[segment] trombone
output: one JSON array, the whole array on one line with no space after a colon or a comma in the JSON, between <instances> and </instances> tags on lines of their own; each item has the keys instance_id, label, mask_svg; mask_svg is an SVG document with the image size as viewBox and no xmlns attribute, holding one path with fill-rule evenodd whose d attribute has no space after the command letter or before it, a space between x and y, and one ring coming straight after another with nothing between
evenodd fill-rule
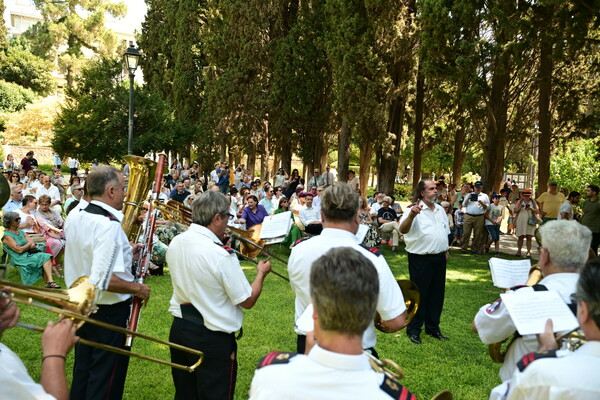
<instances>
[{"instance_id":1,"label":"trombone","mask_svg":"<svg viewBox=\"0 0 600 400\"><path fill-rule=\"evenodd\" d=\"M79 327L85 322L128 335L138 337L198 356L198 361L190 366L170 362L101 343L80 339L78 343L127 356L131 356L169 366L174 368L192 372L200 365L203 360L204 354L200 351L174 343L166 341L97 320L88 316L97 310L95 303L96 287L90 283L87 277L80 277L68 290L60 290L41 288L0 280L0 288L11 288L10 292L1 294L16 302L40 308L74 320ZM45 330L41 327L19 322L17 326L40 332Z\"/></svg>"}]
</instances>

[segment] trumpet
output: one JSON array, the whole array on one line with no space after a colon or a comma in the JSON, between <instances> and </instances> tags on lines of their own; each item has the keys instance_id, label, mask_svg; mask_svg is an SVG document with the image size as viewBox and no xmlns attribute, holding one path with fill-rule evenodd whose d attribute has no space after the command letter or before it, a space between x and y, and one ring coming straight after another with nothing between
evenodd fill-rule
<instances>
[{"instance_id":1,"label":"trumpet","mask_svg":"<svg viewBox=\"0 0 600 400\"><path fill-rule=\"evenodd\" d=\"M10 298L15 302L40 308L57 314L64 318L72 318L79 327L85 322L118 332L148 340L157 343L198 356L198 361L190 366L174 363L104 344L83 339L79 339L79 343L127 356L131 356L169 366L174 368L192 372L201 364L204 354L200 351L174 343L166 341L90 318L89 315L97 310L95 303L96 287L90 283L87 277L80 277L68 290L59 290L42 288L5 281L0 281L0 288L11 288L10 292L1 294ZM41 327L19 322L17 326L39 332L45 331Z\"/></svg>"}]
</instances>

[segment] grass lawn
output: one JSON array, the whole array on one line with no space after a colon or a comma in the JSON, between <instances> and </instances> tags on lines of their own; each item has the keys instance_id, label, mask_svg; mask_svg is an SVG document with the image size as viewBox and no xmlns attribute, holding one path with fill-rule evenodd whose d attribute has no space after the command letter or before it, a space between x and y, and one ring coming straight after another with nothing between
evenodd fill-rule
<instances>
[{"instance_id":1,"label":"grass lawn","mask_svg":"<svg viewBox=\"0 0 600 400\"><path fill-rule=\"evenodd\" d=\"M452 250L448 266L446 296L441 325L442 332L451 339L447 342L441 342L423 334L423 345L413 345L403 331L393 334L378 333L377 349L381 357L393 359L404 369L405 377L401 382L421 399L429 399L438 392L445 389L452 390L455 399L476 400L488 398L490 390L499 383L498 372L500 364L493 363L487 353L487 349L471 331L471 320L480 306L497 298L500 290L493 287L487 261L490 256L464 255ZM245 312L243 339L238 342L239 364L236 399L246 399L256 364L261 357L272 350L295 351L295 335L293 329L294 299L292 290L287 282L271 274L266 280L263 293L254 309ZM130 363L124 399L173 399L174 390L169 367L132 358ZM153 288L150 303L142 312L139 331L167 340L172 318L167 311L171 290L169 274L163 277L151 277L146 282ZM15 327L4 334L2 341L20 356L33 378L39 381L41 358L40 334ZM407 258L405 253L393 256L386 245L383 252L396 278L408 278ZM168 360L169 351L156 344L136 339L133 350ZM22 308L21 321L45 325L45 321L54 320L55 316L31 307ZM253 280L255 273L254 264L241 262L249 281ZM18 272L11 268L7 274L7 280L20 281ZM286 273L286 266L272 259L274 270ZM67 359L67 373L70 381L73 359L72 352ZM277 245L274 252L286 258L289 251ZM58 279L59 284L64 285L64 280Z\"/></svg>"}]
</instances>

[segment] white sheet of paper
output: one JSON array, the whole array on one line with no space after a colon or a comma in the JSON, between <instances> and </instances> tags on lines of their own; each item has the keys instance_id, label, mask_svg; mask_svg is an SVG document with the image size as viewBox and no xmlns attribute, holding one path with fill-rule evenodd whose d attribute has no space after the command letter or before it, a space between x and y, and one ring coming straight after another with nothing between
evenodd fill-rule
<instances>
[{"instance_id":1,"label":"white sheet of paper","mask_svg":"<svg viewBox=\"0 0 600 400\"><path fill-rule=\"evenodd\" d=\"M557 292L553 291L541 291L533 292L528 290L526 291L515 291L504 293L500 295L520 335L538 334L544 331L547 319L551 318L553 322L553 328L555 332L572 330L578 326L578 321L567 305Z\"/></svg>"},{"instance_id":2,"label":"white sheet of paper","mask_svg":"<svg viewBox=\"0 0 600 400\"><path fill-rule=\"evenodd\" d=\"M359 227L357 232L355 236L356 236L356 240L358 244L361 244L364 240L365 237L369 230L369 226L364 224L359 224Z\"/></svg>"},{"instance_id":3,"label":"white sheet of paper","mask_svg":"<svg viewBox=\"0 0 600 400\"><path fill-rule=\"evenodd\" d=\"M267 217L263 220L262 225L260 236L261 239L267 239L279 237L283 236L284 237L288 235L291 228L291 211L281 213Z\"/></svg>"},{"instance_id":4,"label":"white sheet of paper","mask_svg":"<svg viewBox=\"0 0 600 400\"><path fill-rule=\"evenodd\" d=\"M312 317L313 313L313 307L312 302L305 310L296 323L296 329L300 331L304 334L314 330L314 321Z\"/></svg>"},{"instance_id":5,"label":"white sheet of paper","mask_svg":"<svg viewBox=\"0 0 600 400\"><path fill-rule=\"evenodd\" d=\"M529 259L519 260L509 260L493 257L489 261L490 271L491 269L493 283L496 287L505 289L524 284L527 280L529 275L529 271L531 267L531 263Z\"/></svg>"}]
</instances>

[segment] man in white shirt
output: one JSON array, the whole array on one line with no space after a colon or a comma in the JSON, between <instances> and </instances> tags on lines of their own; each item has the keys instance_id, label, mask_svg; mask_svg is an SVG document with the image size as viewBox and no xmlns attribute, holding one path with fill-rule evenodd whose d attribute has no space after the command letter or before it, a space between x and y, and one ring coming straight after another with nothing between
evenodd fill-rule
<instances>
[{"instance_id":1,"label":"man in white shirt","mask_svg":"<svg viewBox=\"0 0 600 400\"><path fill-rule=\"evenodd\" d=\"M448 235L450 231L446 213L440 205L435 203L437 192L435 182L428 180L423 180L418 183L413 194L413 204L403 215L400 221L400 231L404 236L408 258L408 264L411 281L415 282L420 291L420 302L418 310L414 318L407 326L407 334L412 342L416 344L421 344L421 328L425 323L425 333L439 340L449 340L441 332L439 325L444 301L445 287L446 265L448 254Z\"/></svg>"},{"instance_id":2,"label":"man in white shirt","mask_svg":"<svg viewBox=\"0 0 600 400\"><path fill-rule=\"evenodd\" d=\"M315 345L307 349L307 354L273 352L260 360L251 385L250 400L290 399L295 398L320 400L337 399L375 399L380 400L399 399L414 400L414 396L398 382L371 368L368 357L363 353L362 340L363 333L372 322L377 304L379 288L377 271L369 260L352 248L334 248L313 262L310 274L310 294L314 308L312 315L315 329L308 334Z\"/></svg>"},{"instance_id":3,"label":"man in white shirt","mask_svg":"<svg viewBox=\"0 0 600 400\"><path fill-rule=\"evenodd\" d=\"M330 167L328 166L326 166L326 170L323 174L322 179L322 183L325 187L330 185L334 183L335 181L335 177L333 173L331 172L330 171Z\"/></svg>"},{"instance_id":4,"label":"man in white shirt","mask_svg":"<svg viewBox=\"0 0 600 400\"><path fill-rule=\"evenodd\" d=\"M370 208L369 212L373 220L376 221L378 216L379 209L382 207L383 201L385 197L385 193L381 192L375 192L374 195L373 199L374 201Z\"/></svg>"},{"instance_id":5,"label":"man in white shirt","mask_svg":"<svg viewBox=\"0 0 600 400\"><path fill-rule=\"evenodd\" d=\"M321 219L320 209L313 207L313 197L312 193L307 193L305 196L306 203L304 207L300 210L300 219L305 228L305 232L315 235L319 235L323 229L323 225Z\"/></svg>"},{"instance_id":6,"label":"man in white shirt","mask_svg":"<svg viewBox=\"0 0 600 400\"><path fill-rule=\"evenodd\" d=\"M224 243L226 226L229 220L229 202L224 195L215 191L207 191L196 197L192 205L192 223L187 231L175 237L170 243L166 258L170 268L173 290L169 311L174 317L170 333L170 341L202 351L206 356L200 366L192 373L176 369L172 370L177 399L233 399L237 372L237 347L235 332L241 329L243 317L242 309L251 309L256 303L262 290L264 280L271 268L269 261L260 261L257 266L257 275L252 284L248 283L234 251ZM172 348L171 359L174 363L188 363L189 354Z\"/></svg>"},{"instance_id":7,"label":"man in white shirt","mask_svg":"<svg viewBox=\"0 0 600 400\"><path fill-rule=\"evenodd\" d=\"M492 391L491 399L529 400L533 399L540 400L565 399L592 400L600 398L600 381L598 374L600 367L600 260L596 259L587 263L581 271L575 294L577 305L577 317L580 328L584 333L587 342L573 352L560 350L555 338L551 321L547 323L545 332L539 336L540 344L540 353L529 353L518 364L518 369L506 386L502 385ZM505 395L496 397L497 393L505 394L507 385L510 391ZM501 392L496 389L502 388Z\"/></svg>"},{"instance_id":8,"label":"man in white shirt","mask_svg":"<svg viewBox=\"0 0 600 400\"><path fill-rule=\"evenodd\" d=\"M380 327L384 332L396 332L404 326L406 314L406 306L400 289L381 252L377 248L369 249L358 244L355 236L359 226L358 217L359 198L357 193L346 183L338 182L325 189L322 195L321 215L323 216L324 228L321 235L297 242L293 248L288 263L290 283L296 295L295 304L295 322L299 318L311 302L309 291L310 287L309 280L311 266L315 260L333 248L340 247L350 247L358 251L369 259L377 270L379 278L379 296L377 308L382 320ZM363 348L374 350L376 339L374 324L370 324L363 337ZM297 336L297 349L298 353L304 353L306 333L296 328Z\"/></svg>"},{"instance_id":9,"label":"man in white shirt","mask_svg":"<svg viewBox=\"0 0 600 400\"><path fill-rule=\"evenodd\" d=\"M66 400L70 397L65 372L65 361L68 354L78 339L74 336L75 330L72 319L63 319L56 323L48 322L44 330L41 343L43 352L40 384L35 383L28 373L22 361L6 346L0 343L0 378L1 398L8 399ZM15 326L19 318L19 308L7 297L0 296L0 338L5 330Z\"/></svg>"},{"instance_id":10,"label":"man in white shirt","mask_svg":"<svg viewBox=\"0 0 600 400\"><path fill-rule=\"evenodd\" d=\"M218 183L219 179L219 177L217 171L219 169L220 165L221 164L217 163L214 165L215 169L214 170L210 172L210 176L211 180L212 181L216 184Z\"/></svg>"},{"instance_id":11,"label":"man in white shirt","mask_svg":"<svg viewBox=\"0 0 600 400\"><path fill-rule=\"evenodd\" d=\"M123 174L115 168L108 166L102 166L94 169L88 176L84 184L92 201L84 210L71 212L66 222L65 231L67 241L64 268L66 285L71 286L79 277L88 276L89 282L100 290L97 301L98 311L90 316L95 319L125 328L129 319L132 293L145 301L149 298L150 288L145 284L134 282L131 268L133 257L133 250L121 225L123 217L122 209L125 196L125 182ZM72 399L122 399L129 357L84 345L78 344L75 351L75 361L73 374ZM125 341L124 334L85 323L78 331L78 335L83 338L117 347L123 348Z\"/></svg>"},{"instance_id":12,"label":"man in white shirt","mask_svg":"<svg viewBox=\"0 0 600 400\"><path fill-rule=\"evenodd\" d=\"M559 209L557 217L558 220L573 220L574 216L573 205L578 204L581 197L580 193L576 191L572 191L568 196L567 200L563 202Z\"/></svg>"},{"instance_id":13,"label":"man in white shirt","mask_svg":"<svg viewBox=\"0 0 600 400\"><path fill-rule=\"evenodd\" d=\"M41 182L42 186L38 187L35 195L38 200L41 195L47 195L51 198L51 202L50 207L56 210L60 213L61 211L61 198L59 190L56 186L52 185L49 176L46 175L41 178Z\"/></svg>"},{"instance_id":14,"label":"man in white shirt","mask_svg":"<svg viewBox=\"0 0 600 400\"><path fill-rule=\"evenodd\" d=\"M575 221L550 221L540 227L543 245L540 249L539 265L544 277L534 288L526 286L513 288L519 291L550 290L558 292L567 304L571 302L570 297L574 293L578 276L577 271L586 263L591 236L590 230ZM478 333L481 340L484 344L488 345L500 342L512 336L516 330L515 325L502 300L498 299L494 303L484 305L477 313L473 322L473 331ZM537 349L537 341L535 335L527 335L516 338L507 350L503 365L500 369L500 377L503 382L511 378L517 362L524 355Z\"/></svg>"},{"instance_id":15,"label":"man in white shirt","mask_svg":"<svg viewBox=\"0 0 600 400\"><path fill-rule=\"evenodd\" d=\"M72 178L72 176L77 176L78 172L79 162L77 159L71 157L68 162L68 166L70 170L70 174Z\"/></svg>"},{"instance_id":16,"label":"man in white shirt","mask_svg":"<svg viewBox=\"0 0 600 400\"><path fill-rule=\"evenodd\" d=\"M475 248L476 241L481 238L485 229L484 222L484 215L487 208L491 203L487 194L481 192L483 185L482 181L476 181L474 185L474 191L466 195L463 201L462 205L466 208L464 217L463 228L463 233L462 252L467 252L471 235L473 232L473 243L471 247L471 253L481 253L481 248Z\"/></svg>"},{"instance_id":17,"label":"man in white shirt","mask_svg":"<svg viewBox=\"0 0 600 400\"><path fill-rule=\"evenodd\" d=\"M273 188L269 186L269 187L265 188L265 198L260 201L259 204L263 206L266 210L269 215L272 215L277 207L277 202L274 196L274 190Z\"/></svg>"},{"instance_id":18,"label":"man in white shirt","mask_svg":"<svg viewBox=\"0 0 600 400\"><path fill-rule=\"evenodd\" d=\"M358 191L359 189L359 179L355 172L356 171L350 170L348 172L348 183L354 190Z\"/></svg>"}]
</instances>

